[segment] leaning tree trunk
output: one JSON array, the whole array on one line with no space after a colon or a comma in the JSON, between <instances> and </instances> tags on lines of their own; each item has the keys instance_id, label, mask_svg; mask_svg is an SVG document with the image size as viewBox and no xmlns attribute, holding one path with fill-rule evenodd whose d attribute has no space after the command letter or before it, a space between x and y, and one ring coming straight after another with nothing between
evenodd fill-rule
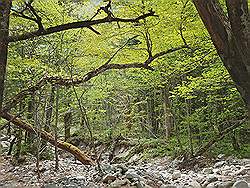
<instances>
[{"instance_id":1,"label":"leaning tree trunk","mask_svg":"<svg viewBox=\"0 0 250 188\"><path fill-rule=\"evenodd\" d=\"M246 104L248 111L248 116L250 120L250 17L248 7L248 0L226 0L226 2L228 17L224 12L218 0L192 0L204 24L207 29L216 48L219 55L228 71L243 99Z\"/></svg>"},{"instance_id":2,"label":"leaning tree trunk","mask_svg":"<svg viewBox=\"0 0 250 188\"><path fill-rule=\"evenodd\" d=\"M0 111L2 108L3 99L4 91L4 84L6 72L7 58L8 48L8 44L9 26L9 19L11 3L11 0L0 0Z\"/></svg>"},{"instance_id":3,"label":"leaning tree trunk","mask_svg":"<svg viewBox=\"0 0 250 188\"><path fill-rule=\"evenodd\" d=\"M57 144L58 148L60 148L63 150L67 151L72 154L83 164L92 165L96 163L86 156L83 152L73 145L66 142L65 142L58 140L56 144L53 136L45 131L36 129L36 128L17 117L7 112L1 112L1 117L12 123L18 127L23 129L33 134L37 134L39 132L40 135L42 139L46 140L53 145Z\"/></svg>"}]
</instances>

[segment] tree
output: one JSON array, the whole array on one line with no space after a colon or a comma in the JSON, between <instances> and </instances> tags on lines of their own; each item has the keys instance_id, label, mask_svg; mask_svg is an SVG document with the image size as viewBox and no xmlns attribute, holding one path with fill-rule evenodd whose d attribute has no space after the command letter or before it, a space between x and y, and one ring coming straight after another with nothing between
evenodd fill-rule
<instances>
[{"instance_id":1,"label":"tree","mask_svg":"<svg viewBox=\"0 0 250 188\"><path fill-rule=\"evenodd\" d=\"M248 118L250 118L250 16L248 8L248 0L226 0L227 15L224 11L222 6L218 0L192 0L204 24L210 35L214 45L220 57L234 82L244 101L247 107L248 111Z\"/></svg>"},{"instance_id":2,"label":"tree","mask_svg":"<svg viewBox=\"0 0 250 188\"><path fill-rule=\"evenodd\" d=\"M105 23L117 23L121 22L126 23L135 23L139 24L140 20L144 20L148 17L155 16L155 12L151 10L147 13L140 14L139 16L132 18L119 18L114 16L110 11L111 2L110 0L106 6L100 8L92 18L86 20L59 24L55 26L48 26L45 24L40 12L36 10L35 6L33 4L34 0L24 1L17 1L22 3L22 6L12 7L12 0L0 0L0 117L11 122L18 127L24 129L33 134L37 132L44 139L54 145L56 145L60 148L70 152L80 161L85 164L93 164L92 160L84 155L78 148L68 143L58 140L58 141L50 134L45 131L37 129L30 124L26 122L19 117L20 115L14 115L9 112L14 107L28 95L34 94L37 91L43 87L48 83L56 85L71 86L80 84L88 81L92 78L110 69L144 68L147 69L152 70L153 68L149 66L153 61L169 53L177 51L188 47L185 45L177 48L173 48L153 54L151 44L148 38L147 45L148 58L141 63L115 64L109 64L121 49L122 50L131 40L136 38L136 36L130 39L123 45L101 66L89 72L81 78L64 78L57 76L49 76L45 75L37 84L22 91L10 100L6 102L3 107L4 95L4 84L6 72L8 47L10 43L27 40L42 36L78 28L86 28L92 31L96 34L100 35L100 33L92 27L98 25ZM15 16L26 20L30 23L34 23L31 28L31 30L27 30L23 33L17 33L9 35L9 24L11 16ZM102 17L97 19L98 15L102 10L103 12ZM33 30L34 26L38 29Z\"/></svg>"}]
</instances>

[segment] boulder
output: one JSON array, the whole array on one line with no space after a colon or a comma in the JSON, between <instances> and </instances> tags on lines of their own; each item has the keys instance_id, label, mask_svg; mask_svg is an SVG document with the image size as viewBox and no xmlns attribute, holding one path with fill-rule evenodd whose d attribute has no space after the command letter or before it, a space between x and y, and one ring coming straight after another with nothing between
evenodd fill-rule
<instances>
[{"instance_id":1,"label":"boulder","mask_svg":"<svg viewBox=\"0 0 250 188\"><path fill-rule=\"evenodd\" d=\"M247 182L243 180L238 180L240 181L236 181L233 185L232 188L249 188L248 183Z\"/></svg>"}]
</instances>

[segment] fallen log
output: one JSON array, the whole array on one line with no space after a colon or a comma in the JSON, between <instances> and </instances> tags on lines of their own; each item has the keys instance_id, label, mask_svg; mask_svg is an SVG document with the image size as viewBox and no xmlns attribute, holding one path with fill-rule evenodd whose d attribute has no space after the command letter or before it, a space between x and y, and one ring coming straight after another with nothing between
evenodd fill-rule
<instances>
[{"instance_id":1,"label":"fallen log","mask_svg":"<svg viewBox=\"0 0 250 188\"><path fill-rule=\"evenodd\" d=\"M32 134L37 134L38 132L41 136L41 138L47 141L53 145L57 144L57 148L58 147L63 150L68 152L75 156L82 164L89 165L94 165L95 163L95 162L83 153L80 149L73 145L69 143L62 141L58 140L56 144L54 137L50 134L45 131L37 129L30 124L19 118L7 112L2 111L0 114L0 118L1 117L12 123L19 128L23 129Z\"/></svg>"}]
</instances>

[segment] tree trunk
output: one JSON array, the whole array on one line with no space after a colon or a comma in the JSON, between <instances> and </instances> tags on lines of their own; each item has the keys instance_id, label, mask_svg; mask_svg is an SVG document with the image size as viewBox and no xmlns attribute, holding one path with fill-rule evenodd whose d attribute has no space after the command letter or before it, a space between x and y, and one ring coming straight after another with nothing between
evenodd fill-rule
<instances>
[{"instance_id":1,"label":"tree trunk","mask_svg":"<svg viewBox=\"0 0 250 188\"><path fill-rule=\"evenodd\" d=\"M165 86L162 90L163 105L164 113L164 125L165 129L166 133L165 131L166 138L169 138L171 134L171 129L172 131L174 124L173 126L173 121L171 109L171 105L169 97L169 87L167 86Z\"/></svg>"},{"instance_id":2,"label":"tree trunk","mask_svg":"<svg viewBox=\"0 0 250 188\"><path fill-rule=\"evenodd\" d=\"M9 19L11 3L11 0L0 0L0 109L1 111L4 97L4 83L5 79L7 62L8 44L9 26Z\"/></svg>"},{"instance_id":3,"label":"tree trunk","mask_svg":"<svg viewBox=\"0 0 250 188\"><path fill-rule=\"evenodd\" d=\"M156 135L157 135L158 131L158 124L156 119L155 104L154 94L152 94L152 95L148 97L147 101L148 115L148 121L153 134Z\"/></svg>"},{"instance_id":4,"label":"tree trunk","mask_svg":"<svg viewBox=\"0 0 250 188\"><path fill-rule=\"evenodd\" d=\"M50 134L42 130L38 130L31 125L22 120L7 112L1 112L1 117L14 124L14 125L27 131L30 133L35 134L39 131L40 134L42 139L46 140L53 145L56 145L54 137ZM82 164L93 165L95 164L95 162L89 158L79 149L73 145L66 142L65 142L58 140L57 145L57 146L63 150L67 151L76 157Z\"/></svg>"},{"instance_id":5,"label":"tree trunk","mask_svg":"<svg viewBox=\"0 0 250 188\"><path fill-rule=\"evenodd\" d=\"M65 138L64 137L65 141L68 141L69 140L71 136L70 131L72 124L72 112L70 108L70 106L67 112L65 112L64 117L64 124Z\"/></svg>"},{"instance_id":6,"label":"tree trunk","mask_svg":"<svg viewBox=\"0 0 250 188\"><path fill-rule=\"evenodd\" d=\"M23 137L22 133L22 129L19 129L17 135L17 137L16 150L15 157L18 161L19 160L21 152L22 144L22 137ZM20 115L22 112L24 107L22 102L20 102L19 111Z\"/></svg>"},{"instance_id":7,"label":"tree trunk","mask_svg":"<svg viewBox=\"0 0 250 188\"><path fill-rule=\"evenodd\" d=\"M58 129L59 113L59 88L57 84L56 86L56 103L55 118L54 132L55 146L55 170L58 171L59 169L59 164L58 149Z\"/></svg>"},{"instance_id":8,"label":"tree trunk","mask_svg":"<svg viewBox=\"0 0 250 188\"><path fill-rule=\"evenodd\" d=\"M49 103L46 109L45 122L45 127L44 127L46 132L49 132L51 127L51 122L53 107L55 91L55 87L53 84L51 87L51 91L49 99Z\"/></svg>"},{"instance_id":9,"label":"tree trunk","mask_svg":"<svg viewBox=\"0 0 250 188\"><path fill-rule=\"evenodd\" d=\"M224 12L218 0L193 0L194 5L195 5L202 20L209 33L218 53L235 84L243 99L247 107L248 112L248 116L250 119L250 17L248 7L248 0L226 0L226 2L228 17Z\"/></svg>"}]
</instances>

